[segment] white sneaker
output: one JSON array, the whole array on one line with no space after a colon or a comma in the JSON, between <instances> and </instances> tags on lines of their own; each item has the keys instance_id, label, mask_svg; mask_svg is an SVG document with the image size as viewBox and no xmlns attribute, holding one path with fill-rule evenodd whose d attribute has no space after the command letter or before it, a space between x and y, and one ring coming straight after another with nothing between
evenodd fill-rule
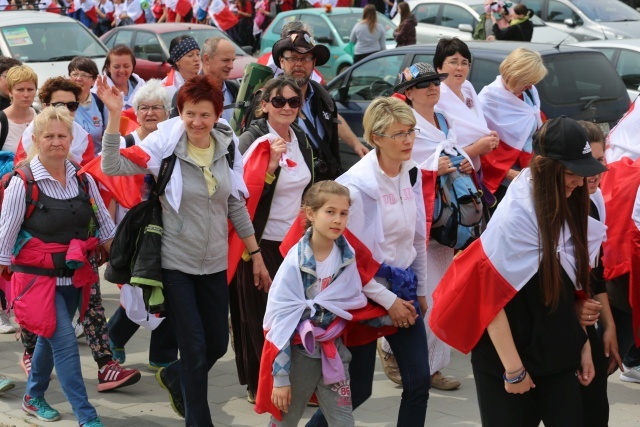
<instances>
[{"instance_id":1,"label":"white sneaker","mask_svg":"<svg viewBox=\"0 0 640 427\"><path fill-rule=\"evenodd\" d=\"M84 333L84 329L83 324L77 320L73 322L74 329L75 331L75 335L77 339L81 338L85 335Z\"/></svg>"},{"instance_id":2,"label":"white sneaker","mask_svg":"<svg viewBox=\"0 0 640 427\"><path fill-rule=\"evenodd\" d=\"M632 367L628 367L623 364L624 372L620 374L620 380L626 382L640 383L640 366Z\"/></svg>"},{"instance_id":3,"label":"white sneaker","mask_svg":"<svg viewBox=\"0 0 640 427\"><path fill-rule=\"evenodd\" d=\"M5 310L0 310L0 334L6 334L15 333L17 329L16 328L11 322L8 315Z\"/></svg>"}]
</instances>

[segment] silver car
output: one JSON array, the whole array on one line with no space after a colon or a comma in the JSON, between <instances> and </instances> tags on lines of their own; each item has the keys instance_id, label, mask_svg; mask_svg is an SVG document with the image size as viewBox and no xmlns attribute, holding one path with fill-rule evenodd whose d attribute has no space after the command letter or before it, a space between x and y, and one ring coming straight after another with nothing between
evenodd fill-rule
<instances>
[{"instance_id":1,"label":"silver car","mask_svg":"<svg viewBox=\"0 0 640 427\"><path fill-rule=\"evenodd\" d=\"M527 7L533 10L535 14L545 21L548 25L568 32L581 41L598 39L602 40L613 39L640 38L640 13L618 0L526 0Z\"/></svg>"},{"instance_id":2,"label":"silver car","mask_svg":"<svg viewBox=\"0 0 640 427\"><path fill-rule=\"evenodd\" d=\"M465 41L473 40L473 32L476 25L480 20L480 16L484 11L484 0L409 0L408 3L418 22L416 33L418 43L432 43L437 42L444 37L456 37ZM578 40L566 32L548 26L539 17L535 16L531 19L534 26L532 42L554 44L578 42ZM399 16L397 14L392 21L399 25ZM489 26L487 35L491 35ZM527 7L530 1L526 1Z\"/></svg>"}]
</instances>

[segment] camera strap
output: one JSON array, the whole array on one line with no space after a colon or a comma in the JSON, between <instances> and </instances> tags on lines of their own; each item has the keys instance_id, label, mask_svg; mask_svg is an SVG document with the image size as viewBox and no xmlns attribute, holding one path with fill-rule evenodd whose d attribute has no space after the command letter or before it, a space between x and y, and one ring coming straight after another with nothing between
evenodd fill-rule
<instances>
[{"instance_id":1,"label":"camera strap","mask_svg":"<svg viewBox=\"0 0 640 427\"><path fill-rule=\"evenodd\" d=\"M331 153L327 144L323 143L324 141L319 135L313 123L302 113L300 116L305 124L307 129L311 135L314 140L318 142L318 148L312 143L311 145L315 153L319 151L332 168L337 172L342 173L341 167L336 160L332 153Z\"/></svg>"}]
</instances>

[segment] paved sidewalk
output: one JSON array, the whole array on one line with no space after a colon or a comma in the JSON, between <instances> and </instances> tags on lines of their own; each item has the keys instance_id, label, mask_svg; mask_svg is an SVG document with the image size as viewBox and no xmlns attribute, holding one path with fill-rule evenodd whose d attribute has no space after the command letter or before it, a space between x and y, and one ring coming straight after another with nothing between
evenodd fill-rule
<instances>
[{"instance_id":1,"label":"paved sidewalk","mask_svg":"<svg viewBox=\"0 0 640 427\"><path fill-rule=\"evenodd\" d=\"M79 340L84 376L90 399L107 427L133 426L137 427L158 426L182 426L184 422L173 413L168 401L168 395L157 384L153 374L146 367L150 333L142 328L127 346L127 367L139 369L142 373L142 380L135 385L110 393L97 393L97 368L83 339ZM59 427L78 427L70 408L54 375L46 397L48 402L62 413L62 419L55 423L41 422L23 412L20 406L26 383L26 379L18 363L22 352L22 345L14 340L14 335L0 335L0 372L16 382L16 388L0 395L0 427L52 426ZM209 375L209 401L214 424L218 426L267 426L268 416L256 414L246 399L244 387L238 385L233 352L230 348L226 355L214 366ZM454 352L450 366L444 373L459 378L463 384L460 390L451 392L431 391L426 425L435 427L462 426L480 426L474 383L468 356ZM354 413L357 426L394 426L402 390L385 377L378 361L372 397ZM615 427L640 426L640 384L621 383L618 373L609 379L609 397L611 404L611 415L610 426ZM102 288L104 304L108 314L112 314L117 306L119 295L117 287L105 281ZM314 411L309 407L305 413L305 421Z\"/></svg>"}]
</instances>

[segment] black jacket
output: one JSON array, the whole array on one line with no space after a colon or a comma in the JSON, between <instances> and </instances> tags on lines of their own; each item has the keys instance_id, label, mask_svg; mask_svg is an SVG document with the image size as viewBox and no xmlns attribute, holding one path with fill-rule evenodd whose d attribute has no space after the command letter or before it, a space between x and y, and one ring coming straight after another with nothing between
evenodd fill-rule
<instances>
[{"instance_id":1,"label":"black jacket","mask_svg":"<svg viewBox=\"0 0 640 427\"><path fill-rule=\"evenodd\" d=\"M522 41L528 42L532 39L534 28L534 26L530 19L529 19L519 24L511 26L511 25L503 29L500 29L497 24L493 24L493 34L497 40Z\"/></svg>"}]
</instances>

